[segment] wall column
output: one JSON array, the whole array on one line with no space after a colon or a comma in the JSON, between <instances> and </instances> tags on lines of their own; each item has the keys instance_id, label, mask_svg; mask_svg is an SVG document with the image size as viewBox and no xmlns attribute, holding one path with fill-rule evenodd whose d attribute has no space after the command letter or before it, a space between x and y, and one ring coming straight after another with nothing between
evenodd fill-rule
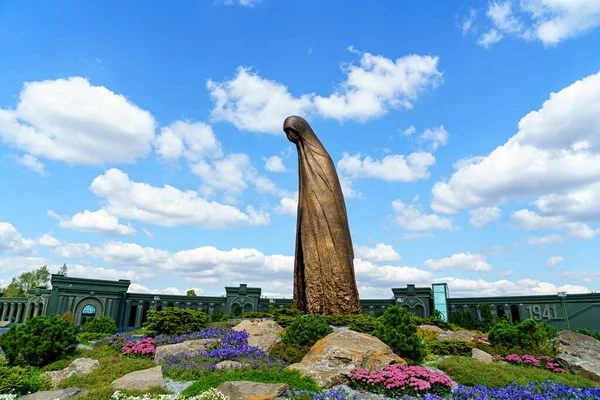
<instances>
[{"instance_id":1,"label":"wall column","mask_svg":"<svg viewBox=\"0 0 600 400\"><path fill-rule=\"evenodd\" d=\"M67 305L67 310L64 311L74 312L73 309L73 296L69 296L68 298Z\"/></svg>"},{"instance_id":2,"label":"wall column","mask_svg":"<svg viewBox=\"0 0 600 400\"><path fill-rule=\"evenodd\" d=\"M58 301L58 311L57 309L58 314L61 314L65 312L65 296L61 295L60 294Z\"/></svg>"},{"instance_id":3,"label":"wall column","mask_svg":"<svg viewBox=\"0 0 600 400\"><path fill-rule=\"evenodd\" d=\"M32 303L28 302L25 308L26 309L25 311L24 322L25 322L29 319Z\"/></svg>"},{"instance_id":4,"label":"wall column","mask_svg":"<svg viewBox=\"0 0 600 400\"><path fill-rule=\"evenodd\" d=\"M135 328L140 328L142 324L143 310L143 304L139 304L139 302L137 306L136 315Z\"/></svg>"},{"instance_id":5,"label":"wall column","mask_svg":"<svg viewBox=\"0 0 600 400\"><path fill-rule=\"evenodd\" d=\"M128 299L125 303L124 317L123 320L123 327L125 328L129 326L129 321L131 309L131 301L129 300Z\"/></svg>"},{"instance_id":6,"label":"wall column","mask_svg":"<svg viewBox=\"0 0 600 400\"><path fill-rule=\"evenodd\" d=\"M12 323L16 313L17 303L11 303L11 307L9 313L9 322Z\"/></svg>"},{"instance_id":7,"label":"wall column","mask_svg":"<svg viewBox=\"0 0 600 400\"><path fill-rule=\"evenodd\" d=\"M34 318L38 316L39 314L40 308L41 308L39 303L35 303L34 306Z\"/></svg>"},{"instance_id":8,"label":"wall column","mask_svg":"<svg viewBox=\"0 0 600 400\"><path fill-rule=\"evenodd\" d=\"M24 303L19 303L18 305L18 309L15 322L17 323L21 323L22 316L23 312Z\"/></svg>"},{"instance_id":9,"label":"wall column","mask_svg":"<svg viewBox=\"0 0 600 400\"><path fill-rule=\"evenodd\" d=\"M113 313L113 309L114 301L112 298L108 298L106 302L106 309L104 313L105 316L109 317L114 319L112 315Z\"/></svg>"},{"instance_id":10,"label":"wall column","mask_svg":"<svg viewBox=\"0 0 600 400\"><path fill-rule=\"evenodd\" d=\"M4 303L4 305L2 315L0 319L0 321L5 321L9 306L9 303Z\"/></svg>"}]
</instances>

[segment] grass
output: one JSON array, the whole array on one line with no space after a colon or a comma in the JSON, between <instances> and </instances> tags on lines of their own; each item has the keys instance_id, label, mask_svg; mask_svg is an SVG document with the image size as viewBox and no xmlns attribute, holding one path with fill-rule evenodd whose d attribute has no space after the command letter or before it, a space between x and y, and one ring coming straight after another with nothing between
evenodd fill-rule
<instances>
[{"instance_id":1,"label":"grass","mask_svg":"<svg viewBox=\"0 0 600 400\"><path fill-rule=\"evenodd\" d=\"M497 362L489 363L484 363L473 358L461 357L449 357L438 362L434 365L443 371L456 382L460 384L469 386L484 385L490 387L501 387L508 384L515 383L519 385L526 385L532 382L538 382L550 380L577 388L593 388L599 386L592 381L567 373L556 373L540 368L519 366Z\"/></svg>"},{"instance_id":2,"label":"grass","mask_svg":"<svg viewBox=\"0 0 600 400\"><path fill-rule=\"evenodd\" d=\"M302 377L299 371L293 370L269 371L269 372L254 370L247 370L243 371L237 370L225 370L227 371L213 373L202 378L203 379L193 384L181 393L187 396L197 395L209 389L218 387L222 383L229 381L248 381L266 383L287 383L290 389L317 391L323 390L316 385L312 378Z\"/></svg>"},{"instance_id":3,"label":"grass","mask_svg":"<svg viewBox=\"0 0 600 400\"><path fill-rule=\"evenodd\" d=\"M110 399L115 390L112 386L111 382L129 373L139 370L155 367L156 365L151 358L131 357L124 357L116 350L107 346L100 346L92 350L86 350L80 351L75 355L47 366L43 369L48 370L57 370L65 367L77 357L85 357L94 359L99 361L101 366L88 375L82 377L72 376L64 380L59 384L59 388L75 387L88 390L89 395L80 399L89 399L106 400ZM155 394L162 393L166 393L166 390L157 388L148 392ZM137 392L121 391L127 394L138 395L142 392Z\"/></svg>"}]
</instances>

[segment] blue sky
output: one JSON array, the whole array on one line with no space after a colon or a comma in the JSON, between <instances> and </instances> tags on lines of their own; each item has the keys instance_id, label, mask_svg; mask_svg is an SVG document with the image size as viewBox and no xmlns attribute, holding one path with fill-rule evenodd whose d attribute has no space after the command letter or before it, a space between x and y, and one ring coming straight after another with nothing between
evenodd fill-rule
<instances>
[{"instance_id":1,"label":"blue sky","mask_svg":"<svg viewBox=\"0 0 600 400\"><path fill-rule=\"evenodd\" d=\"M600 249L600 5L597 0L457 2L214 0L166 2L38 2L9 0L0 3L0 212L0 287L17 274L47 264L53 272L66 262L71 276L132 280L131 291L181 293L193 287L197 293L222 294L226 285L261 286L265 295L291 297L298 180L296 151L280 129L286 116L294 114L306 117L331 155L343 185L355 251L355 268L361 298L391 297L391 287L448 282L451 296L575 293L598 290Z\"/></svg>"}]
</instances>

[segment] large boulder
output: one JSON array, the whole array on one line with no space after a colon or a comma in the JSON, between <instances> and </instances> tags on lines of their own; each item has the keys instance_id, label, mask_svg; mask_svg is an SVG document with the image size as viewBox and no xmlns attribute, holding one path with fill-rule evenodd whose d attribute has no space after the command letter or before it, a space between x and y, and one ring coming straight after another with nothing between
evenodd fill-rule
<instances>
[{"instance_id":1,"label":"large boulder","mask_svg":"<svg viewBox=\"0 0 600 400\"><path fill-rule=\"evenodd\" d=\"M476 348L472 348L472 358L485 363L492 363L493 361L493 356L486 352Z\"/></svg>"},{"instance_id":2,"label":"large boulder","mask_svg":"<svg viewBox=\"0 0 600 400\"><path fill-rule=\"evenodd\" d=\"M374 336L349 330L338 330L318 341L300 363L292 364L286 368L298 370L303 374L312 377L320 387L328 388L349 383L346 374L356 367L372 371L380 369L387 365L394 364L407 364L404 360L392 352L390 347Z\"/></svg>"},{"instance_id":3,"label":"large boulder","mask_svg":"<svg viewBox=\"0 0 600 400\"><path fill-rule=\"evenodd\" d=\"M162 372L162 366L158 366L153 368L143 370L135 371L115 380L111 384L114 389L129 390L141 391L143 392L147 391L151 388L159 387L164 388L165 384Z\"/></svg>"},{"instance_id":4,"label":"large boulder","mask_svg":"<svg viewBox=\"0 0 600 400\"><path fill-rule=\"evenodd\" d=\"M157 346L155 352L154 361L158 363L168 356L181 353L188 355L192 355L200 351L205 351L215 346L219 343L219 339L210 338L208 339L189 340L181 343L172 344Z\"/></svg>"},{"instance_id":5,"label":"large boulder","mask_svg":"<svg viewBox=\"0 0 600 400\"><path fill-rule=\"evenodd\" d=\"M267 352L268 352L277 344L281 342L281 337L280 335L283 330L283 328L273 320L244 320L234 327L233 330L238 331L246 330L249 334L248 343L249 346L255 346L260 348Z\"/></svg>"},{"instance_id":6,"label":"large boulder","mask_svg":"<svg viewBox=\"0 0 600 400\"><path fill-rule=\"evenodd\" d=\"M49 391L44 391L31 394L20 397L19 400L68 400L86 396L90 393L86 390L77 388L68 388L64 389L60 389Z\"/></svg>"},{"instance_id":7,"label":"large boulder","mask_svg":"<svg viewBox=\"0 0 600 400\"><path fill-rule=\"evenodd\" d=\"M561 367L567 371L578 376L592 380L600 384L600 342L592 337L574 332L570 331L560 331L558 337L558 342L557 346L558 354L556 358Z\"/></svg>"},{"instance_id":8,"label":"large boulder","mask_svg":"<svg viewBox=\"0 0 600 400\"><path fill-rule=\"evenodd\" d=\"M470 342L475 338L476 334L473 332L462 330L454 332L454 331L449 330L447 331L443 331L435 338L438 340L460 340Z\"/></svg>"},{"instance_id":9,"label":"large boulder","mask_svg":"<svg viewBox=\"0 0 600 400\"><path fill-rule=\"evenodd\" d=\"M425 324L426 325L421 325L420 324L419 329L424 330L429 330L435 332L439 334L446 331L443 330L443 329L437 326L433 325L429 325Z\"/></svg>"},{"instance_id":10,"label":"large boulder","mask_svg":"<svg viewBox=\"0 0 600 400\"><path fill-rule=\"evenodd\" d=\"M80 376L85 376L89 374L94 370L100 367L99 361L93 359L87 358L77 358L70 364L65 368L61 370L44 372L42 375L50 380L51 387L56 387L61 381L73 375Z\"/></svg>"},{"instance_id":11,"label":"large boulder","mask_svg":"<svg viewBox=\"0 0 600 400\"><path fill-rule=\"evenodd\" d=\"M228 382L225 382L218 386L217 390L229 397L230 400L270 400L280 398L288 389L288 385L284 383L277 383L273 384L244 381L232 381Z\"/></svg>"}]
</instances>

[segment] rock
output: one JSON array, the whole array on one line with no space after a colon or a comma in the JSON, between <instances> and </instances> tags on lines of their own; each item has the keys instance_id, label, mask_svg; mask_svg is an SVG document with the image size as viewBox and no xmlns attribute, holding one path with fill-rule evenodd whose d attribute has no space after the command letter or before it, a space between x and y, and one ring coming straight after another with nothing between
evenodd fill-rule
<instances>
[{"instance_id":1,"label":"rock","mask_svg":"<svg viewBox=\"0 0 600 400\"><path fill-rule=\"evenodd\" d=\"M485 363L492 363L493 361L493 356L488 353L479 349L473 347L472 352L472 358L473 358Z\"/></svg>"},{"instance_id":2,"label":"rock","mask_svg":"<svg viewBox=\"0 0 600 400\"><path fill-rule=\"evenodd\" d=\"M248 365L240 362L230 360L226 360L218 363L214 366L219 370L222 370L236 368L240 369Z\"/></svg>"},{"instance_id":3,"label":"rock","mask_svg":"<svg viewBox=\"0 0 600 400\"><path fill-rule=\"evenodd\" d=\"M244 320L234 327L233 330L238 331L246 330L249 334L248 343L249 346L256 346L267 352L268 352L277 344L281 342L281 338L280 334L283 330L283 328L273 320L253 320Z\"/></svg>"},{"instance_id":4,"label":"rock","mask_svg":"<svg viewBox=\"0 0 600 400\"><path fill-rule=\"evenodd\" d=\"M330 388L336 385L342 385L348 383L346 375L352 368L361 368L371 371L378 370L389 364L407 364L404 360L392 352L391 348L374 336L349 330L339 330L332 333L315 343L309 352L300 363L292 364L286 368L299 370L302 374L312 377L318 385L324 388Z\"/></svg>"},{"instance_id":5,"label":"rock","mask_svg":"<svg viewBox=\"0 0 600 400\"><path fill-rule=\"evenodd\" d=\"M144 392L153 387L165 387L161 365L153 368L143 370L135 371L115 380L111 384L114 389L129 390L135 390Z\"/></svg>"},{"instance_id":6,"label":"rock","mask_svg":"<svg viewBox=\"0 0 600 400\"><path fill-rule=\"evenodd\" d=\"M463 330L454 332L455 331L443 331L437 336L436 340L460 340L470 342L475 338L476 334L473 332Z\"/></svg>"},{"instance_id":7,"label":"rock","mask_svg":"<svg viewBox=\"0 0 600 400\"><path fill-rule=\"evenodd\" d=\"M284 383L272 384L244 381L231 381L229 382L225 382L218 386L217 390L229 397L230 400L271 400L281 397L288 389L288 385Z\"/></svg>"},{"instance_id":8,"label":"rock","mask_svg":"<svg viewBox=\"0 0 600 400\"><path fill-rule=\"evenodd\" d=\"M6 360L6 356L1 346L0 347L0 363L1 363Z\"/></svg>"},{"instance_id":9,"label":"rock","mask_svg":"<svg viewBox=\"0 0 600 400\"><path fill-rule=\"evenodd\" d=\"M589 336L570 331L560 331L558 337L558 342L557 349L559 353L556 358L561 367L567 371L578 376L592 380L600 384L600 342Z\"/></svg>"},{"instance_id":10,"label":"rock","mask_svg":"<svg viewBox=\"0 0 600 400\"><path fill-rule=\"evenodd\" d=\"M158 363L167 356L182 353L189 355L193 355L199 351L204 351L218 344L220 340L211 338L212 339L202 339L185 341L181 343L172 344L157 346L155 352L154 361Z\"/></svg>"},{"instance_id":11,"label":"rock","mask_svg":"<svg viewBox=\"0 0 600 400\"><path fill-rule=\"evenodd\" d=\"M61 370L57 371L51 371L45 372L41 375L51 380L51 386L54 387L63 380L73 375L80 376L84 376L90 374L94 370L100 367L99 361L93 359L87 358L77 358L70 364L65 368Z\"/></svg>"},{"instance_id":12,"label":"rock","mask_svg":"<svg viewBox=\"0 0 600 400\"><path fill-rule=\"evenodd\" d=\"M86 350L93 350L93 347L79 343L76 346L77 349Z\"/></svg>"},{"instance_id":13,"label":"rock","mask_svg":"<svg viewBox=\"0 0 600 400\"><path fill-rule=\"evenodd\" d=\"M75 388L67 388L65 389L60 389L49 391L44 391L19 397L19 400L66 400L73 399L79 397L87 396L89 393L87 390Z\"/></svg>"},{"instance_id":14,"label":"rock","mask_svg":"<svg viewBox=\"0 0 600 400\"><path fill-rule=\"evenodd\" d=\"M437 326L433 325L420 325L419 328L423 330L429 330L439 333L445 332L444 330Z\"/></svg>"}]
</instances>

